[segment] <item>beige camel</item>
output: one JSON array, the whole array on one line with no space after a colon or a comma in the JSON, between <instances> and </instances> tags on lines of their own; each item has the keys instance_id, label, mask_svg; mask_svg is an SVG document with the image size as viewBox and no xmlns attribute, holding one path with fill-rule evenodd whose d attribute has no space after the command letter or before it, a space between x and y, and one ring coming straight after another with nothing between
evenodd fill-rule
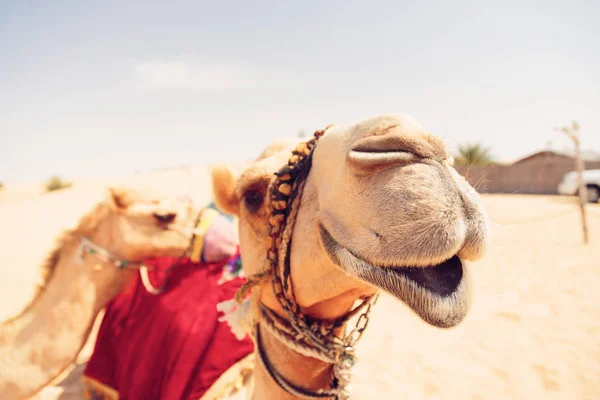
<instances>
[{"instance_id":1,"label":"beige camel","mask_svg":"<svg viewBox=\"0 0 600 400\"><path fill-rule=\"evenodd\" d=\"M139 262L152 257L180 255L188 246L192 225L191 208L186 204L152 194L124 188L110 188L108 197L82 218L75 229L64 233L43 267L44 282L28 306L17 316L0 325L0 398L5 399L19 399L33 395L73 362L84 344L97 315L110 299L120 292L133 277Z\"/></svg>"},{"instance_id":2,"label":"beige camel","mask_svg":"<svg viewBox=\"0 0 600 400\"><path fill-rule=\"evenodd\" d=\"M478 194L453 168L443 142L423 129L414 118L404 115L385 115L346 125L335 125L315 135L319 140L299 145L291 157L296 141L278 142L263 152L256 161L237 170L223 165L215 166L212 173L216 203L224 210L239 217L239 234L244 272L253 288L251 296L238 311L255 343L254 367L248 384L235 395L227 389L228 374L214 385L204 398L226 397L259 399L346 398L348 373L354 361L352 347L366 326L368 315L363 308L348 314L358 300L367 301L367 310L377 292L383 290L398 298L430 325L449 328L460 322L468 311L470 296L466 262L482 257L488 238L488 219ZM346 339L342 338L348 318L362 312L358 325Z\"/></svg>"}]
</instances>

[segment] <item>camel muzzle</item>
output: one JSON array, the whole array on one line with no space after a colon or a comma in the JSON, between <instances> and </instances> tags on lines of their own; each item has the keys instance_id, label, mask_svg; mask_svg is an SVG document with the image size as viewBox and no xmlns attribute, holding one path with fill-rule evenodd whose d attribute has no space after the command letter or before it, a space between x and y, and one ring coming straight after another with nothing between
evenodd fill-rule
<instances>
[{"instance_id":1,"label":"camel muzzle","mask_svg":"<svg viewBox=\"0 0 600 400\"><path fill-rule=\"evenodd\" d=\"M468 281L465 266L460 258L456 255L439 264L422 267L375 266L361 258L335 240L327 230L321 224L320 233L323 246L332 261L346 272L366 282L395 296L406 304L425 321L434 326L445 328L453 327L463 320L468 310L470 299L468 288Z\"/></svg>"}]
</instances>

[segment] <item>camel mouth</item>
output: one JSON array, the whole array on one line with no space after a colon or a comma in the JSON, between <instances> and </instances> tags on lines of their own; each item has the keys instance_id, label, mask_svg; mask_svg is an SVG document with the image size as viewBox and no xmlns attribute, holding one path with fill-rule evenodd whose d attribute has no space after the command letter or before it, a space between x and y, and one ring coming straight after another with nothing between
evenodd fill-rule
<instances>
[{"instance_id":1,"label":"camel mouth","mask_svg":"<svg viewBox=\"0 0 600 400\"><path fill-rule=\"evenodd\" d=\"M385 268L386 272L402 275L414 282L421 287L426 289L441 296L448 296L455 292L461 282L463 273L462 262L458 256L454 255L450 259L438 264L422 267L389 267Z\"/></svg>"},{"instance_id":2,"label":"camel mouth","mask_svg":"<svg viewBox=\"0 0 600 400\"><path fill-rule=\"evenodd\" d=\"M330 259L345 272L391 294L405 303L424 320L432 325L445 328L454 326L462 321L467 311L469 303L469 294L467 288L467 278L465 266L460 258L455 255L436 265L414 267L376 266L368 262L337 242L325 227L320 224L320 235L323 246Z\"/></svg>"}]
</instances>

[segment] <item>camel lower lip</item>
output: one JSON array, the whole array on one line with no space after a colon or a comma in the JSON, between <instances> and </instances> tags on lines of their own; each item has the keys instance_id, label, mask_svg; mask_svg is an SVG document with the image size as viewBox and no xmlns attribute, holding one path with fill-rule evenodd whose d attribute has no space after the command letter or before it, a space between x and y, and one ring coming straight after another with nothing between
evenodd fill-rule
<instances>
[{"instance_id":1,"label":"camel lower lip","mask_svg":"<svg viewBox=\"0 0 600 400\"><path fill-rule=\"evenodd\" d=\"M385 273L396 273L405 276L422 287L441 296L447 296L452 294L461 282L463 273L462 264L461 260L456 255L439 264L427 267L409 268L385 268Z\"/></svg>"},{"instance_id":2,"label":"camel lower lip","mask_svg":"<svg viewBox=\"0 0 600 400\"><path fill-rule=\"evenodd\" d=\"M456 255L439 264L426 267L377 267L363 260L338 243L321 224L320 229L321 240L327 253L335 264L348 273L354 276L390 293L404 302L426 321L435 326L444 327L454 326L465 317L468 306L468 294L466 288L465 270L460 258Z\"/></svg>"}]
</instances>

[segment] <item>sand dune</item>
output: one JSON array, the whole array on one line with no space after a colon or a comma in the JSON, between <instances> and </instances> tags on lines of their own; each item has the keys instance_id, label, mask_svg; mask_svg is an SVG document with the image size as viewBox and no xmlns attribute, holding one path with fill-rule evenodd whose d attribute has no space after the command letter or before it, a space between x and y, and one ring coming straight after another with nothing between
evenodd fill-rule
<instances>
[{"instance_id":1,"label":"sand dune","mask_svg":"<svg viewBox=\"0 0 600 400\"><path fill-rule=\"evenodd\" d=\"M577 211L571 198L543 196L489 195L483 197L495 224L493 244L485 258L472 266L472 277L475 294L471 312L461 326L448 330L433 328L420 321L407 307L383 295L374 311L369 327L358 347L359 361L354 382L355 399L595 399L600 391L600 224L600 205L589 206L591 243L586 247L581 245ZM1 201L11 196L0 197L0 249L4 258L0 270L0 319L15 313L27 302L37 278L37 268L59 230L69 226L101 196L108 181L78 182L72 189L49 194L31 196L20 200ZM124 178L122 182L156 186L172 193L189 193L199 204L209 201L207 171L203 166ZM41 398L78 398L80 365L62 386L45 389ZM90 351L89 345L79 357L84 362Z\"/></svg>"}]
</instances>

